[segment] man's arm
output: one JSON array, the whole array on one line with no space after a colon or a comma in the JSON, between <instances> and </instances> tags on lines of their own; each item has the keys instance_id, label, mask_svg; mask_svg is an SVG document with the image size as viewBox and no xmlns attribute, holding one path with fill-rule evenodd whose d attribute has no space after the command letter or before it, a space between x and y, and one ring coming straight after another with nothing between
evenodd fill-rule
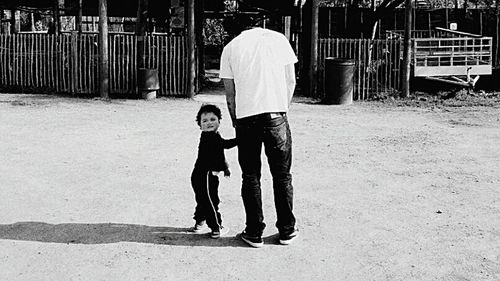
<instances>
[{"instance_id":1,"label":"man's arm","mask_svg":"<svg viewBox=\"0 0 500 281\"><path fill-rule=\"evenodd\" d=\"M296 81L294 63L285 65L285 75L287 90L288 95L289 107L290 107L295 88L296 84Z\"/></svg>"},{"instance_id":2,"label":"man's arm","mask_svg":"<svg viewBox=\"0 0 500 281\"><path fill-rule=\"evenodd\" d=\"M236 114L235 93L235 88L234 79L228 79L222 78L223 81L225 89L227 106L228 106L228 110L232 119L233 127L235 127L236 121Z\"/></svg>"}]
</instances>

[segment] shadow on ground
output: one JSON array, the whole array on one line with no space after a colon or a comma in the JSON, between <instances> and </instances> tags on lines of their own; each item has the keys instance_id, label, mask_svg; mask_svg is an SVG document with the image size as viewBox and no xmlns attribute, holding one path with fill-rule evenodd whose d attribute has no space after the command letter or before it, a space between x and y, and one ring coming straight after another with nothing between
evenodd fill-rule
<instances>
[{"instance_id":1,"label":"shadow on ground","mask_svg":"<svg viewBox=\"0 0 500 281\"><path fill-rule=\"evenodd\" d=\"M41 222L19 222L12 224L0 224L0 239L43 242L52 243L77 244L105 244L123 242L131 242L157 244L181 246L229 247L249 247L236 236L224 236L218 239L210 239L208 228L206 233L197 234L188 232L189 228L167 227L126 224L107 223L99 224L70 223L58 224L52 224ZM264 239L267 244L276 244L277 238L275 234Z\"/></svg>"}]
</instances>

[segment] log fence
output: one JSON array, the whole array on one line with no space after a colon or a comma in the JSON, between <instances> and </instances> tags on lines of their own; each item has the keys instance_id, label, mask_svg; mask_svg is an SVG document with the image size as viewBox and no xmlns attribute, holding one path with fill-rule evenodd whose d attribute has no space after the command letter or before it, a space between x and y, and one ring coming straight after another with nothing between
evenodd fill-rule
<instances>
[{"instance_id":1,"label":"log fence","mask_svg":"<svg viewBox=\"0 0 500 281\"><path fill-rule=\"evenodd\" d=\"M325 93L324 82L327 78L324 73L325 65L325 59L329 57L351 59L355 60L354 87L353 99L357 100L363 100L367 99L374 93L399 91L400 87L400 71L402 60L402 55L403 45L401 40L387 40L351 39L328 38L319 40L318 60L319 68L319 85L320 93Z\"/></svg>"},{"instance_id":2,"label":"log fence","mask_svg":"<svg viewBox=\"0 0 500 281\"><path fill-rule=\"evenodd\" d=\"M89 34L65 33L58 35L54 35L34 33L28 34L0 35L0 89L11 89L25 91L31 90L36 91L93 95L99 92L99 58L97 34ZM187 68L187 54L184 36L171 36L160 34L146 35L145 48L145 67L158 69L160 89L158 96L185 96ZM109 34L109 54L110 92L117 94L132 94L137 93L137 38L131 34Z\"/></svg>"},{"instance_id":3,"label":"log fence","mask_svg":"<svg viewBox=\"0 0 500 281\"><path fill-rule=\"evenodd\" d=\"M14 89L22 91L31 90L35 91L95 95L99 92L98 51L97 34L70 34L64 33L60 35L36 34L24 34L0 35L0 89ZM327 57L355 59L354 98L358 100L368 99L373 92L386 92L399 90L402 40L341 39L340 38L319 39L318 59L319 65L319 90L324 93L324 62ZM184 96L187 86L187 49L185 37L153 34L145 37L144 64L146 68L158 69L160 88L158 96ZM130 34L109 34L109 53L110 93L119 94L137 94L137 38Z\"/></svg>"}]
</instances>

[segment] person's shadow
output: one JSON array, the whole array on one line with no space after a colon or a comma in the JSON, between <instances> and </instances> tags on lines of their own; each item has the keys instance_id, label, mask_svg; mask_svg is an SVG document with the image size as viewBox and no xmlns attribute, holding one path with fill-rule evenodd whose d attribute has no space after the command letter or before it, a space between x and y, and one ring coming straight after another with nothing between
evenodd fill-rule
<instances>
[{"instance_id":1,"label":"person's shadow","mask_svg":"<svg viewBox=\"0 0 500 281\"><path fill-rule=\"evenodd\" d=\"M188 246L231 247L248 247L245 243L233 235L223 236L217 239L211 239L209 230L201 234L197 234L189 232L189 228L167 227L128 224L106 223L96 224L74 223L52 224L41 222L18 222L11 224L0 224L0 239L47 242L52 243L77 244L103 244L123 242L131 242L157 244Z\"/></svg>"}]
</instances>

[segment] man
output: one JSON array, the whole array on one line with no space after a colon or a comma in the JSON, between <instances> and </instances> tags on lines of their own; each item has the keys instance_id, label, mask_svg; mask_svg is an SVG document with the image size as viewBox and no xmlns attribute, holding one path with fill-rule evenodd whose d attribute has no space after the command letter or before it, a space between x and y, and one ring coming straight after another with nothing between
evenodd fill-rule
<instances>
[{"instance_id":1,"label":"man","mask_svg":"<svg viewBox=\"0 0 500 281\"><path fill-rule=\"evenodd\" d=\"M239 35L226 45L222 53L220 75L225 85L227 105L235 128L238 142L238 159L242 172L242 197L246 214L246 227L240 238L252 247L263 247L262 236L265 226L262 207L260 179L261 175L261 151L263 143L273 180L274 198L277 215L276 226L279 232L279 240L281 244L288 245L298 236L298 231L295 227L295 217L293 213L293 189L290 171L292 158L292 140L287 115L296 83L294 65L297 59L286 37L281 33L252 26L252 20L247 15L238 15L235 20L226 20L224 26L228 32L234 32Z\"/></svg>"}]
</instances>

